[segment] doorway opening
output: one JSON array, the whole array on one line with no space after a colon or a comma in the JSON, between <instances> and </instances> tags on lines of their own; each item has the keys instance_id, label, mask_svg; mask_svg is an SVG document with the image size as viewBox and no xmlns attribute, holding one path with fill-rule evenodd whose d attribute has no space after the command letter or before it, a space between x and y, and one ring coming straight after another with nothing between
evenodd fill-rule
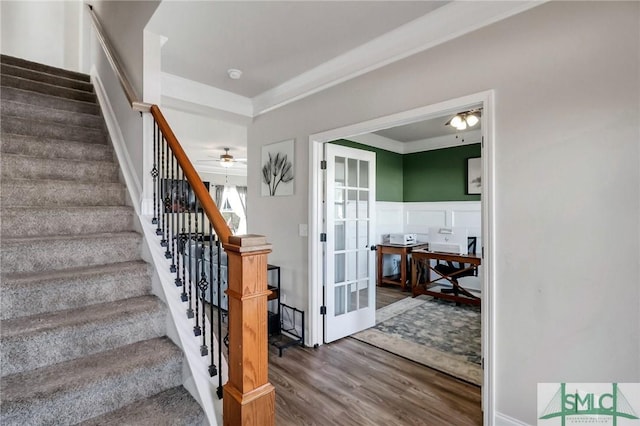
<instances>
[{"instance_id":1,"label":"doorway opening","mask_svg":"<svg viewBox=\"0 0 640 426\"><path fill-rule=\"evenodd\" d=\"M485 418L485 422L489 424L494 414L494 370L493 366L495 315L494 275L495 265L494 247L493 176L493 91L487 91L371 120L316 134L310 136L310 166L309 193L310 235L318 236L326 231L324 219L324 172L321 167L326 143L421 121L478 107L482 108L481 127L482 136L481 157L482 169L481 224L482 246L478 249L482 256L483 269L481 275L482 309L481 317L482 329L482 400L482 406ZM310 309L309 322L308 345L323 345L324 328L323 307L325 296L326 273L323 243L320 238L309 238L309 305Z\"/></svg>"}]
</instances>

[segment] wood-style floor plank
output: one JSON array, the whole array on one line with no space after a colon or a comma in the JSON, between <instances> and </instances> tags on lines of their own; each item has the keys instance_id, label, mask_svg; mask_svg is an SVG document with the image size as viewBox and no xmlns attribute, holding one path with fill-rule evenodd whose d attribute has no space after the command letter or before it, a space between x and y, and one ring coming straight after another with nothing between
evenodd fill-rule
<instances>
[{"instance_id":1,"label":"wood-style floor plank","mask_svg":"<svg viewBox=\"0 0 640 426\"><path fill-rule=\"evenodd\" d=\"M346 338L330 344L323 345L316 349L295 347L287 349L282 357L278 357L275 347L270 349L269 379L276 389L276 425L417 425L482 425L480 388L474 386L351 338Z\"/></svg>"}]
</instances>

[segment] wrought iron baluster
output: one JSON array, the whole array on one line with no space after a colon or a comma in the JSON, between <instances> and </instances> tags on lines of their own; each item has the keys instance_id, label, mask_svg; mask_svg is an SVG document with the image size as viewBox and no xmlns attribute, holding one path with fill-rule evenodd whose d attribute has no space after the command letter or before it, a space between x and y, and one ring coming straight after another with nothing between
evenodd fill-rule
<instances>
[{"instance_id":1,"label":"wrought iron baluster","mask_svg":"<svg viewBox=\"0 0 640 426\"><path fill-rule=\"evenodd\" d=\"M175 156L172 151L168 150L167 163L168 188L169 190L167 194L169 204L167 220L168 219L166 230L166 237L167 243L165 253L165 258L170 259L172 258L172 254L171 250L172 242L175 232L174 222L175 202L175 195L174 197L175 190L174 186L175 182L174 177L174 168L173 170ZM170 267L170 272L175 272L175 266L173 263Z\"/></svg>"},{"instance_id":2,"label":"wrought iron baluster","mask_svg":"<svg viewBox=\"0 0 640 426\"><path fill-rule=\"evenodd\" d=\"M201 321L202 335L201 356L206 356L208 351L206 343L206 292L209 286L209 283L206 274L206 262L205 264L206 256L206 236L204 233L204 210L202 210L200 214L202 226L202 235L203 233L201 249L201 275L198 284L201 300Z\"/></svg>"},{"instance_id":3,"label":"wrought iron baluster","mask_svg":"<svg viewBox=\"0 0 640 426\"><path fill-rule=\"evenodd\" d=\"M200 225L198 219L199 217L198 198L195 198L195 207L194 218L196 234L196 253L195 274L193 282L194 283L195 299L195 312L196 324L194 327L194 335L198 337L201 333L201 328L199 324L199 320L200 296L199 292L200 272L202 265L203 257L202 236L202 232L200 232Z\"/></svg>"},{"instance_id":4,"label":"wrought iron baluster","mask_svg":"<svg viewBox=\"0 0 640 426\"><path fill-rule=\"evenodd\" d=\"M214 241L212 224L209 223L209 294L209 310L210 328L209 326L210 334L210 342L211 346L210 355L210 364L208 370L211 377L215 376L217 373L217 369L214 358L214 335L213 318L214 320L213 309L214 302L213 293L214 282L213 275L213 247Z\"/></svg>"},{"instance_id":5,"label":"wrought iron baluster","mask_svg":"<svg viewBox=\"0 0 640 426\"><path fill-rule=\"evenodd\" d=\"M158 126L154 120L153 133L153 166L151 171L151 175L153 178L153 203L154 215L152 219L152 224L158 224L158 216L157 193L156 195L157 185L158 172L157 165L157 152L158 139L157 135L159 132Z\"/></svg>"},{"instance_id":6,"label":"wrought iron baluster","mask_svg":"<svg viewBox=\"0 0 640 426\"><path fill-rule=\"evenodd\" d=\"M164 162L163 166L165 169L165 180L164 213L163 240L161 241L161 245L166 248L165 257L169 259L170 253L169 249L170 241L170 235L169 231L170 225L171 199L170 192L171 194L170 167L170 157L172 153L165 139L166 151L166 155L164 158Z\"/></svg>"},{"instance_id":7,"label":"wrought iron baluster","mask_svg":"<svg viewBox=\"0 0 640 426\"><path fill-rule=\"evenodd\" d=\"M159 210L159 226L156 231L157 235L164 236L165 212L165 200L166 182L165 175L166 171L164 167L165 149L166 142L163 135L161 138L161 156L159 165L160 171L160 186L159 184L160 191L159 195L160 201ZM164 237L161 241L161 246L164 246Z\"/></svg>"},{"instance_id":8,"label":"wrought iron baluster","mask_svg":"<svg viewBox=\"0 0 640 426\"><path fill-rule=\"evenodd\" d=\"M183 175L181 168L178 163L177 172L177 193L179 210L176 214L176 246L174 247L174 251L176 259L176 266L175 270L176 274L175 285L178 287L182 286L180 263L180 257L184 255L183 235L184 233L184 205L182 196L183 180L184 176L180 177Z\"/></svg>"},{"instance_id":9,"label":"wrought iron baluster","mask_svg":"<svg viewBox=\"0 0 640 426\"><path fill-rule=\"evenodd\" d=\"M188 265L189 278L188 283L188 301L187 318L194 318L194 312L192 308L192 296L193 274L196 271L193 271L193 259L194 253L192 253L192 240L193 236L192 231L192 222L191 218L192 214L191 210L191 206L189 204L188 211L188 242L189 246Z\"/></svg>"},{"instance_id":10,"label":"wrought iron baluster","mask_svg":"<svg viewBox=\"0 0 640 426\"><path fill-rule=\"evenodd\" d=\"M177 186L179 181L178 179L177 160L174 153L172 156L172 196L172 231L171 235L172 241L172 253L171 257L172 261L169 272L174 273L177 271L176 266L176 256L177 240L179 232L178 223L178 213L179 205L178 188Z\"/></svg>"},{"instance_id":11,"label":"wrought iron baluster","mask_svg":"<svg viewBox=\"0 0 640 426\"><path fill-rule=\"evenodd\" d=\"M216 236L217 264L217 315L218 327L217 326L218 333L218 359L221 364L222 356L222 348L223 344L222 340L222 321L223 317L222 308L222 270L221 265L222 253L220 240ZM223 389L222 374L219 374L218 379L217 397L222 400L223 394ZM228 264L227 269L228 271Z\"/></svg>"}]
</instances>

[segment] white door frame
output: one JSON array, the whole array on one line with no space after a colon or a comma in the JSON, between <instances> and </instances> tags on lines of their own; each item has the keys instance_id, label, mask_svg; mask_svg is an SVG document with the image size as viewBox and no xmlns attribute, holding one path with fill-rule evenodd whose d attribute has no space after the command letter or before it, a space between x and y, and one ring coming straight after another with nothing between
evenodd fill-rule
<instances>
[{"instance_id":1,"label":"white door frame","mask_svg":"<svg viewBox=\"0 0 640 426\"><path fill-rule=\"evenodd\" d=\"M482 354L484 362L482 400L484 424L494 424L495 414L495 370L494 365L495 343L495 248L495 210L494 129L494 91L490 90L403 112L310 135L309 140L309 251L309 301L307 345L321 345L323 341L323 319L320 313L323 297L323 279L322 244L319 237L323 229L322 200L323 177L320 162L323 158L323 144L330 141L362 134L423 120L449 112L453 113L470 106L481 103L483 108L481 132L483 137L482 158L482 172L483 192L481 205L483 253L484 252L482 286L483 299L482 320Z\"/></svg>"}]
</instances>

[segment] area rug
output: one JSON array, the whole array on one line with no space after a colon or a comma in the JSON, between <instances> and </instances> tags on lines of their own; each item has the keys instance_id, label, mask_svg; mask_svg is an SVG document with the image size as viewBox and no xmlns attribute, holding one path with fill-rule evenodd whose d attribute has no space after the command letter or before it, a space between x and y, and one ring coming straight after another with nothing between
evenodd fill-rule
<instances>
[{"instance_id":1,"label":"area rug","mask_svg":"<svg viewBox=\"0 0 640 426\"><path fill-rule=\"evenodd\" d=\"M424 365L433 368L474 384L481 385L482 381L481 356L481 315L479 306L464 305L456 306L455 303L422 295L415 298L408 297L376 311L376 326L353 335L351 337Z\"/></svg>"}]
</instances>

